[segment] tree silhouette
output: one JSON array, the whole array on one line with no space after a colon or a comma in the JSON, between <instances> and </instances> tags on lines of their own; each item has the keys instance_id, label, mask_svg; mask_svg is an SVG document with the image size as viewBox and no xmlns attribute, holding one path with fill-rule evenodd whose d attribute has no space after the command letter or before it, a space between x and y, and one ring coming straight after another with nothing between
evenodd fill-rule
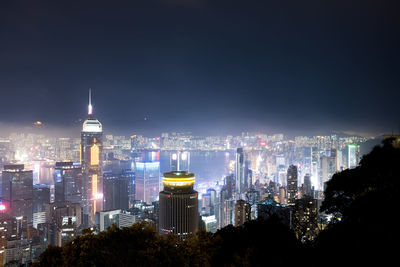
<instances>
[{"instance_id":1,"label":"tree silhouette","mask_svg":"<svg viewBox=\"0 0 400 267\"><path fill-rule=\"evenodd\" d=\"M344 264L358 266L365 265L370 266L371 264L380 265L387 263L396 258L393 243L398 243L400 236L400 231L394 216L399 208L398 202L400 190L400 149L392 147L392 140L385 140L382 146L377 146L368 154L363 157L358 167L335 174L327 184L325 192L325 199L321 207L321 211L334 214L339 219L330 224L327 230L321 232L317 239L316 246L321 259L335 256L336 262Z\"/></svg>"}]
</instances>

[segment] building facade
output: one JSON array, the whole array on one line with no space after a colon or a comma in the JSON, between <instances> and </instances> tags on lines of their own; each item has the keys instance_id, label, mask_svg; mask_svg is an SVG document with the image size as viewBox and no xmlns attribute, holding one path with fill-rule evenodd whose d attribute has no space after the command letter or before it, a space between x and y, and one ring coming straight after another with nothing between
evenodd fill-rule
<instances>
[{"instance_id":1,"label":"building facade","mask_svg":"<svg viewBox=\"0 0 400 267\"><path fill-rule=\"evenodd\" d=\"M159 193L159 233L163 235L174 233L184 240L189 234L195 233L198 229L199 218L198 209L198 193L193 188L195 180L195 174L181 171L174 171L172 172L164 173L163 180L164 190Z\"/></svg>"}]
</instances>

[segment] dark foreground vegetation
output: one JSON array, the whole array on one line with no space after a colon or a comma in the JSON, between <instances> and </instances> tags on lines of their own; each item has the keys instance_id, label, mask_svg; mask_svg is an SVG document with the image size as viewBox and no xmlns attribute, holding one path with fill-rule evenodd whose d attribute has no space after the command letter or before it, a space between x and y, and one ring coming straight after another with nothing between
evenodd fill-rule
<instances>
[{"instance_id":1,"label":"dark foreground vegetation","mask_svg":"<svg viewBox=\"0 0 400 267\"><path fill-rule=\"evenodd\" d=\"M122 229L112 227L106 232L95 235L89 232L62 247L49 247L41 256L36 266L376 266L397 265L400 236L398 215L399 211L400 167L400 149L392 147L392 140L386 140L381 147L375 147L371 153L363 157L359 167L338 173L328 182L321 211L332 214L334 218L325 230L321 232L312 243L302 243L296 239L296 235L275 216L265 221L261 220L248 222L241 227L228 226L213 234L202 231L183 242L172 235L165 237L159 236L154 229L144 224L136 224L131 227Z\"/></svg>"}]
</instances>

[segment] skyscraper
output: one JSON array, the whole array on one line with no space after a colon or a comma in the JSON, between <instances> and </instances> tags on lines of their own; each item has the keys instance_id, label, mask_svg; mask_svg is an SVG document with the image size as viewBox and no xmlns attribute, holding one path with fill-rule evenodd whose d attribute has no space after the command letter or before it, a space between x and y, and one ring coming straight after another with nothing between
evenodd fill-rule
<instances>
[{"instance_id":1,"label":"skyscraper","mask_svg":"<svg viewBox=\"0 0 400 267\"><path fill-rule=\"evenodd\" d=\"M347 147L347 156L348 164L347 168L353 168L357 166L358 162L359 146L355 144L349 144Z\"/></svg>"},{"instance_id":2,"label":"skyscraper","mask_svg":"<svg viewBox=\"0 0 400 267\"><path fill-rule=\"evenodd\" d=\"M2 193L3 203L7 208L8 214L13 217L17 217L26 216L29 224L33 221L33 170L25 170L23 164L19 165L5 165L2 174Z\"/></svg>"},{"instance_id":3,"label":"skyscraper","mask_svg":"<svg viewBox=\"0 0 400 267\"><path fill-rule=\"evenodd\" d=\"M287 192L288 196L287 197L288 205L294 205L295 203L296 196L298 191L298 175L297 166L292 165L288 167L287 174Z\"/></svg>"},{"instance_id":4,"label":"skyscraper","mask_svg":"<svg viewBox=\"0 0 400 267\"><path fill-rule=\"evenodd\" d=\"M79 203L83 205L82 201L83 185L83 180L82 169L80 165L72 162L56 162L54 174L55 196L55 202L61 202L68 201L72 203Z\"/></svg>"},{"instance_id":5,"label":"skyscraper","mask_svg":"<svg viewBox=\"0 0 400 267\"><path fill-rule=\"evenodd\" d=\"M135 163L135 171L136 175L135 179L136 193L136 199L151 204L152 202L157 200L158 194L160 191L160 161L139 161Z\"/></svg>"},{"instance_id":6,"label":"skyscraper","mask_svg":"<svg viewBox=\"0 0 400 267\"><path fill-rule=\"evenodd\" d=\"M111 210L122 209L126 210L129 209L130 196L132 184L134 177L133 171L123 171L119 173L115 173L111 171L103 172L103 181L104 189L103 187L104 201L104 210Z\"/></svg>"},{"instance_id":7,"label":"skyscraper","mask_svg":"<svg viewBox=\"0 0 400 267\"><path fill-rule=\"evenodd\" d=\"M311 196L312 198L312 188L310 176L309 174L306 174L304 178L304 183L302 185L302 197L307 196Z\"/></svg>"},{"instance_id":8,"label":"skyscraper","mask_svg":"<svg viewBox=\"0 0 400 267\"><path fill-rule=\"evenodd\" d=\"M182 151L184 152L181 152L179 156L180 156L179 163L179 171L185 171L189 172L190 166L190 152L186 151Z\"/></svg>"},{"instance_id":9,"label":"skyscraper","mask_svg":"<svg viewBox=\"0 0 400 267\"><path fill-rule=\"evenodd\" d=\"M171 171L189 171L190 165L190 152L186 151L180 152L182 151L178 151L170 154L170 167Z\"/></svg>"},{"instance_id":10,"label":"skyscraper","mask_svg":"<svg viewBox=\"0 0 400 267\"><path fill-rule=\"evenodd\" d=\"M164 190L159 193L159 233L164 235L172 233L177 235L184 240L189 234L194 233L198 230L199 215L198 212L198 193L193 188L195 180L194 174L182 171L174 171L172 172L164 173L163 180Z\"/></svg>"},{"instance_id":11,"label":"skyscraper","mask_svg":"<svg viewBox=\"0 0 400 267\"><path fill-rule=\"evenodd\" d=\"M93 111L91 103L91 91L89 90L88 118L84 121L81 134L81 163L84 180L83 187L84 188L83 205L84 220L85 224L92 225L94 224L96 211L101 211L103 202L102 183L102 176L101 165L102 161L101 157L102 151L102 124L93 115Z\"/></svg>"},{"instance_id":12,"label":"skyscraper","mask_svg":"<svg viewBox=\"0 0 400 267\"><path fill-rule=\"evenodd\" d=\"M321 190L325 189L324 188L324 184L329 180L330 180L336 171L336 157L329 156L324 156L322 157L321 158L321 171L320 184L318 185L318 189Z\"/></svg>"},{"instance_id":13,"label":"skyscraper","mask_svg":"<svg viewBox=\"0 0 400 267\"><path fill-rule=\"evenodd\" d=\"M235 173L236 179L236 190L238 194L240 199L242 194L244 193L246 189L245 186L246 182L245 171L245 157L244 153L243 148L237 148L236 157Z\"/></svg>"},{"instance_id":14,"label":"skyscraper","mask_svg":"<svg viewBox=\"0 0 400 267\"><path fill-rule=\"evenodd\" d=\"M237 200L235 204L235 226L240 226L251 219L251 207L249 203L248 203L244 200Z\"/></svg>"}]
</instances>

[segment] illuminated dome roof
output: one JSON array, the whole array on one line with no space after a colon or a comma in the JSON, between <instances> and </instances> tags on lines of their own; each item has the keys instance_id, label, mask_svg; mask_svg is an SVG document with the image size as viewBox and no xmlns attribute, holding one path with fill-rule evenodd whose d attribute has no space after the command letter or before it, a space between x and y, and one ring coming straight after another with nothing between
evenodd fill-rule
<instances>
[{"instance_id":1,"label":"illuminated dome roof","mask_svg":"<svg viewBox=\"0 0 400 267\"><path fill-rule=\"evenodd\" d=\"M83 124L82 131L85 132L102 132L102 124L95 118L87 118Z\"/></svg>"},{"instance_id":2,"label":"illuminated dome roof","mask_svg":"<svg viewBox=\"0 0 400 267\"><path fill-rule=\"evenodd\" d=\"M164 173L163 178L163 184L167 186L177 187L180 186L189 186L193 185L195 181L195 177L193 173L191 173L184 171L174 171L170 172Z\"/></svg>"}]
</instances>

